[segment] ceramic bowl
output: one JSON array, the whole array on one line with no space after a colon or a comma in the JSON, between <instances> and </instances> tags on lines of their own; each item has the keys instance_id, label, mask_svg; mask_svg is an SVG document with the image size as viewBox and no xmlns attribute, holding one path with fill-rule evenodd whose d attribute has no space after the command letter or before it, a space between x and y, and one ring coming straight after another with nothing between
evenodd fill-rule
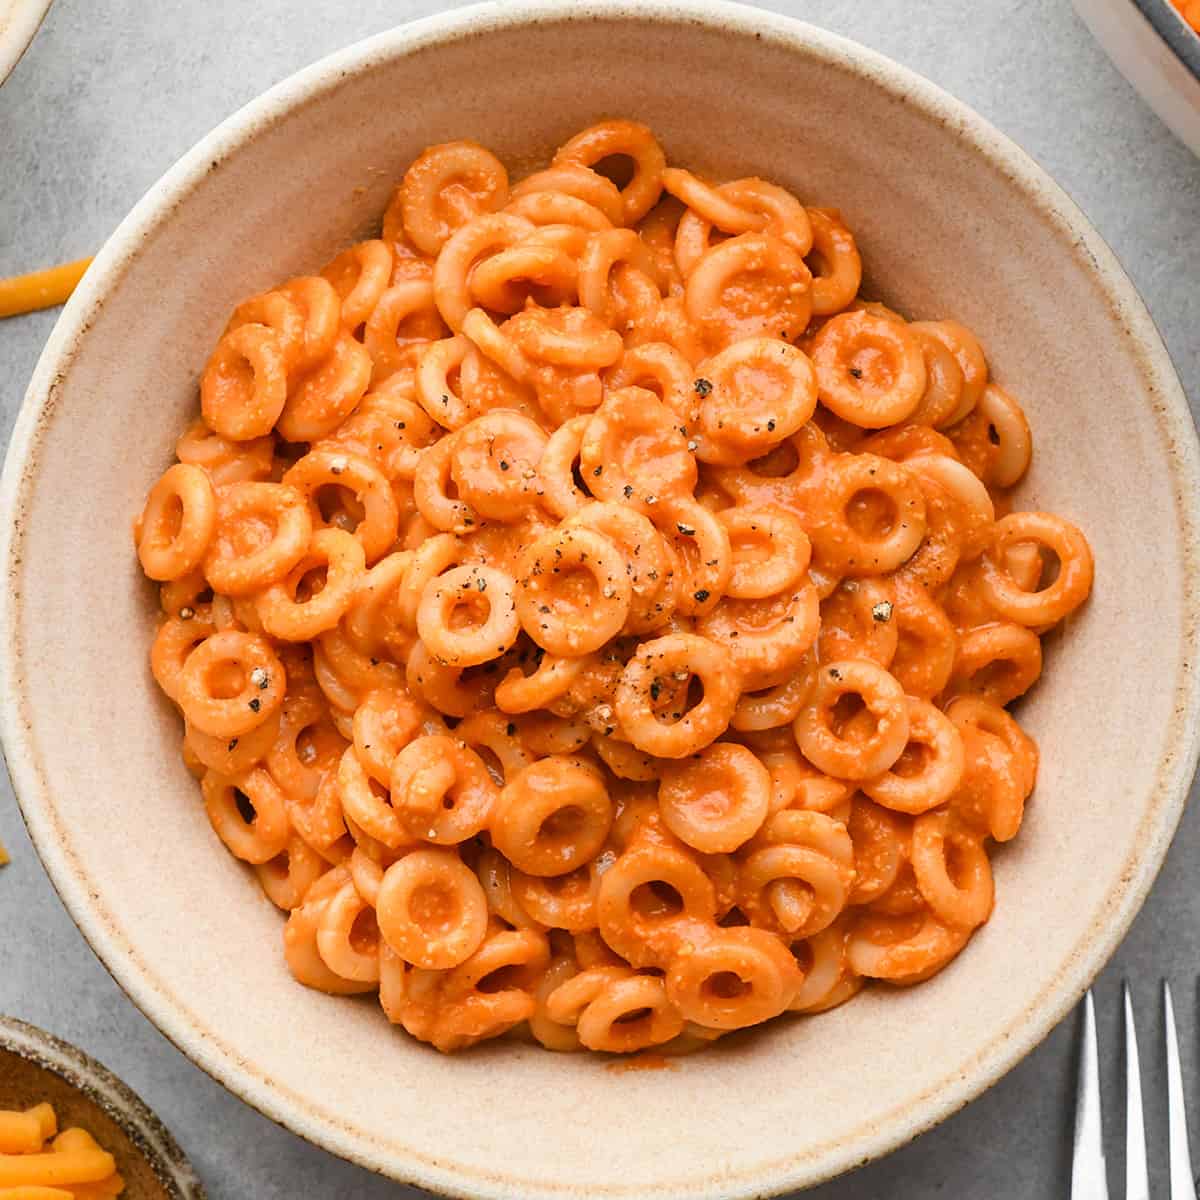
<instances>
[{"instance_id":1,"label":"ceramic bowl","mask_svg":"<svg viewBox=\"0 0 1200 1200\"><path fill-rule=\"evenodd\" d=\"M30 44L53 0L0 0L0 84L5 80Z\"/></svg>"},{"instance_id":2,"label":"ceramic bowl","mask_svg":"<svg viewBox=\"0 0 1200 1200\"><path fill-rule=\"evenodd\" d=\"M77 1048L33 1026L13 1018L0 1016L0 1109L24 1109L44 1101L53 1106L61 1128L77 1125L87 1130L115 1159L125 1182L124 1200L205 1200L206 1192L175 1140L149 1108L126 1084Z\"/></svg>"},{"instance_id":3,"label":"ceramic bowl","mask_svg":"<svg viewBox=\"0 0 1200 1200\"><path fill-rule=\"evenodd\" d=\"M262 1112L346 1158L435 1191L486 1197L747 1197L781 1193L831 1176L909 1139L971 1099L1031 1049L1068 1010L1115 946L1149 889L1179 817L1197 751L1197 443L1179 384L1148 315L1113 256L1065 194L1022 152L959 102L877 54L816 29L753 9L716 3L511 3L455 11L381 35L303 71L236 114L185 157L130 214L97 259L49 340L19 418L1 487L0 689L8 760L33 839L84 935L139 1006L193 1059ZM932 982L907 992L873 991L820 1019L784 1021L658 1071L612 1071L603 1060L502 1043L447 1059L388 1027L378 1007L304 990L285 971L280 920L252 877L218 845L178 752L181 731L146 667L156 603L131 550L129 524L197 406L197 375L237 299L319 263L374 226L402 169L425 144L472 136L525 170L586 123L617 113L649 122L674 160L723 176L763 173L812 202L839 205L860 239L872 292L914 316L954 315L978 331L999 379L1025 402L1038 448L1019 503L1064 513L1085 528L1095 550L1098 582L1089 606L1048 644L1047 672L1021 713L1043 748L1042 776L1021 837L996 856L997 913L962 956Z\"/></svg>"},{"instance_id":4,"label":"ceramic bowl","mask_svg":"<svg viewBox=\"0 0 1200 1200\"><path fill-rule=\"evenodd\" d=\"M1200 157L1200 36L1185 21L1170 0L1072 0L1076 11L1119 71L1181 141Z\"/></svg>"}]
</instances>

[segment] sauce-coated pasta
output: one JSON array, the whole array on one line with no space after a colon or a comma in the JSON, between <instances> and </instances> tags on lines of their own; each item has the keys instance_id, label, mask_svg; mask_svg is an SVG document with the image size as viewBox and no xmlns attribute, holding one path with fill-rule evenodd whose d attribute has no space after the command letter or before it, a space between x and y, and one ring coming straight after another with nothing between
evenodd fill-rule
<instances>
[{"instance_id":1,"label":"sauce-coated pasta","mask_svg":"<svg viewBox=\"0 0 1200 1200\"><path fill-rule=\"evenodd\" d=\"M161 590L162 622L150 655L154 677L184 717L183 753L217 835L286 913L285 959L301 983L335 993L377 992L388 1019L445 1052L516 1030L555 1050L687 1050L787 1012L817 1013L849 999L867 980L914 984L946 966L991 914L994 893L988 846L1015 837L1037 774L1037 748L1005 709L1038 680L1044 634L1087 600L1094 567L1084 534L1055 514L1011 511L1010 491L1028 469L1033 441L1019 402L993 381L979 340L954 320L911 321L860 294L862 259L843 217L756 177L715 183L673 166L645 126L609 120L572 137L545 168L516 183L490 151L468 140L428 148L408 167L376 237L236 308L201 377L201 420L184 432L134 531L140 562Z\"/></svg>"}]
</instances>

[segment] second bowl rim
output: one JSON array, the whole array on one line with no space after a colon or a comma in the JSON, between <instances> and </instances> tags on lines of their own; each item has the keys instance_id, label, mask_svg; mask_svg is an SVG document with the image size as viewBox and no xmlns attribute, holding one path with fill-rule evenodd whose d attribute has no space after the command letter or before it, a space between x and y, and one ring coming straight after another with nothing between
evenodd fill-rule
<instances>
[{"instance_id":1,"label":"second bowl rim","mask_svg":"<svg viewBox=\"0 0 1200 1200\"><path fill-rule=\"evenodd\" d=\"M1157 395L1156 416L1178 479L1181 568L1189 595L1200 596L1200 446L1180 382L1149 313L1115 256L1072 199L1026 152L965 104L914 71L867 47L808 23L727 0L509 0L454 9L390 29L341 49L285 78L226 118L174 164L131 210L102 248L45 344L19 412L0 479L0 510L11 516L0 528L0 559L6 576L0 598L0 732L24 821L51 881L86 940L126 994L170 1041L226 1088L274 1121L351 1162L443 1194L497 1197L563 1195L545 1182L499 1178L406 1151L402 1164L371 1157L370 1140L256 1073L133 955L119 952L110 917L89 893L86 876L64 848L27 709L19 635L23 515L36 478L40 445L55 418L57 393L100 306L137 257L141 246L212 169L298 108L335 91L355 75L404 58L426 47L524 26L618 19L715 28L815 56L912 105L924 118L948 126L992 167L1003 170L1044 220L1067 238L1126 330L1148 387ZM892 1150L946 1118L1011 1069L1066 1015L1121 939L1155 880L1183 809L1200 748L1200 672L1187 668L1176 682L1173 727L1150 794L1162 798L1140 832L1118 892L1056 978L1030 1003L1024 1024L998 1032L964 1071L924 1106L919 1117L882 1120L877 1131L813 1160L814 1151L784 1156L714 1187L688 1188L686 1180L655 1195L773 1195L819 1182ZM1180 631L1189 648L1184 664L1195 662L1200 628L1194 620Z\"/></svg>"}]
</instances>

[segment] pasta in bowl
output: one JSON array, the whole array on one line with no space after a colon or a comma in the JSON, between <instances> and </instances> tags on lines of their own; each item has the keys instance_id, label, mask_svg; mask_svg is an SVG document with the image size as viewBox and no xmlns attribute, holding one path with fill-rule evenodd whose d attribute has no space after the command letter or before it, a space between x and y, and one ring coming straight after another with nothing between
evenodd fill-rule
<instances>
[{"instance_id":1,"label":"pasta in bowl","mask_svg":"<svg viewBox=\"0 0 1200 1200\"><path fill-rule=\"evenodd\" d=\"M38 852L77 923L136 1003L200 1064L252 1104L325 1148L431 1190L485 1196L750 1196L795 1190L894 1147L954 1110L1008 1070L1070 1008L1144 898L1174 828L1195 758L1195 436L1175 376L1137 298L1109 253L1065 196L970 110L864 49L769 14L720 5L539 4L461 11L384 35L280 86L200 144L126 221L71 299L33 382L2 481L1 714L6 756ZM621 317L675 257L678 227L625 223L604 183L588 181L615 238L606 287L579 304L580 243L528 241L541 193L517 194L578 132L624 117L646 125L666 158L661 174L720 266L760 240L804 234L794 226L730 230L728 181L768 180L805 211L815 246L823 217L862 262L861 307L804 317L804 298L836 287L841 250L813 253L802 240L778 257L799 289L750 290L679 348L686 435L660 425L672 391L638 351ZM941 490L991 530L977 580L923 614L930 643L984 599L984 559L996 567L989 586L1031 587L1030 542L1084 567L1062 520L1081 531L1095 556L1094 589L1044 643L1042 678L1012 708L1030 746L992 709L1033 677L1033 645L1054 617L1022 611L1008 665L918 679L891 567L848 572L849 543L805 523L805 498L836 483L856 492L844 516L852 537L876 540ZM954 829L884 804L840 771L812 765L795 737L818 688L897 681L944 714L963 745L963 773L982 748L1010 782L1002 805L982 793L961 846ZM876 846L875 884L886 884L897 832L922 822L925 888L951 913L939 860L964 902L957 930L986 916L982 840L995 904L964 950L919 987L876 985L812 1018L786 1010L838 999L840 934L872 904L891 935L916 936L859 893L821 932L793 939L856 887ZM399 182L426 149L471 138L507 173L489 217L526 235L476 247L466 294L429 295L440 253L406 235L412 279L396 274ZM800 711L774 730L715 729L696 759L643 750L617 729L620 679L631 664L633 709L704 699L673 667L653 696L654 664L638 651L663 638L702 638L717 695L734 692L750 721L778 718L798 697L770 680L776 622L795 634L816 592L815 673L799 664ZM185 580L148 583L129 542L129 524L172 460L210 475L214 521L232 532L211 555L203 520L196 533L212 599ZM910 442L854 423L821 400L822 371L884 415L890 381L958 391L946 356L913 327L933 322L956 347L970 330L988 367L970 446L947 411ZM710 1017L626 1060L561 1048L668 1032L690 987L748 1014L744 982L805 979L778 1017L726 1032ZM172 572L171 548L194 474L177 472L147 516L151 570ZM653 528L662 565L613 582L586 572L593 553ZM436 662L482 649L475 634L510 578L520 632L489 666ZM834 696L814 730L836 747L878 726L875 693ZM623 876L636 918L616 946L569 926ZM722 798L746 796L740 815L755 826L757 765L809 799L760 820L745 842ZM519 560L555 548L579 561L568 587L527 595ZM676 608L657 628L653 585L721 565L702 546L729 544L729 579L666 592ZM163 696L144 654L168 603L179 639L157 655L159 675L183 689L192 730ZM891 711L901 784L934 752L907 746L925 711ZM305 546L280 584L254 552L271 529ZM484 413L508 472L468 433L477 396L519 385ZM373 482L377 452L412 472L412 505ZM547 388L546 354L592 351L567 388ZM738 972L713 969L704 936L746 939ZM339 613L341 585L373 579L381 605ZM890 900L933 912L909 861ZM570 163L616 186L633 179L632 161ZM415 527L417 461L432 449L422 502L445 526ZM695 321L669 278L656 283L679 333ZM431 579L401 600L384 561L406 582L419 553ZM553 610L538 658L520 613ZM244 349L263 365L262 409L243 405L252 375ZM182 676L189 624L213 645ZM321 312L334 350L294 336ZM695 921L693 972L685 975L680 913ZM449 711L484 697L491 730ZM680 868L673 892L652 877L668 857ZM351 997L297 984L290 964ZM465 543L488 548L474 560L434 555ZM271 839L311 825L283 859ZM663 495L696 505L666 522ZM398 636L374 653L362 649L386 627Z\"/></svg>"},{"instance_id":2,"label":"pasta in bowl","mask_svg":"<svg viewBox=\"0 0 1200 1200\"><path fill-rule=\"evenodd\" d=\"M1074 612L1091 591L1093 556L1080 529L1052 513L1003 511L1032 457L1032 436L1020 404L994 381L975 335L953 320L914 322L859 294L863 267L853 234L836 210L807 208L788 190L754 175L715 184L672 164L648 127L625 118L588 126L559 148L549 165L512 184L501 160L470 140L429 146L407 168L375 237L237 307L200 380L201 411L136 523L137 552L165 610L151 656L156 681L186 718L185 752L216 834L286 912L286 961L300 983L337 994L376 991L390 1020L445 1052L520 1029L551 1050L684 1051L789 1011L818 1012L850 998L868 978L909 985L939 972L990 915L994 890L986 845L1015 837L1037 772L1037 747L1004 709L1039 678L1042 635ZM593 167L607 160L628 163L623 187Z\"/></svg>"}]
</instances>

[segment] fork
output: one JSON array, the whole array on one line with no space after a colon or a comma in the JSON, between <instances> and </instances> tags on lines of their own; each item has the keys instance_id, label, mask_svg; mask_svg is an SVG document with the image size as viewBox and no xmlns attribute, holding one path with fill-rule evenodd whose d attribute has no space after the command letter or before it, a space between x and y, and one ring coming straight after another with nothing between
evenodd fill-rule
<instances>
[{"instance_id":1,"label":"fork","mask_svg":"<svg viewBox=\"0 0 1200 1200\"><path fill-rule=\"evenodd\" d=\"M1071 1192L1071 1200L1105 1200L1109 1198L1103 1143L1097 1041L1093 995L1089 989L1084 1000L1084 1028L1078 1076ZM1169 982L1163 981L1163 998L1167 1060L1168 1129L1170 1200L1198 1200L1190 1162L1185 1104L1174 1010ZM1126 982L1123 989L1125 1046L1126 1116L1126 1165L1125 1200L1148 1200L1150 1196L1138 1050L1130 989Z\"/></svg>"}]
</instances>

